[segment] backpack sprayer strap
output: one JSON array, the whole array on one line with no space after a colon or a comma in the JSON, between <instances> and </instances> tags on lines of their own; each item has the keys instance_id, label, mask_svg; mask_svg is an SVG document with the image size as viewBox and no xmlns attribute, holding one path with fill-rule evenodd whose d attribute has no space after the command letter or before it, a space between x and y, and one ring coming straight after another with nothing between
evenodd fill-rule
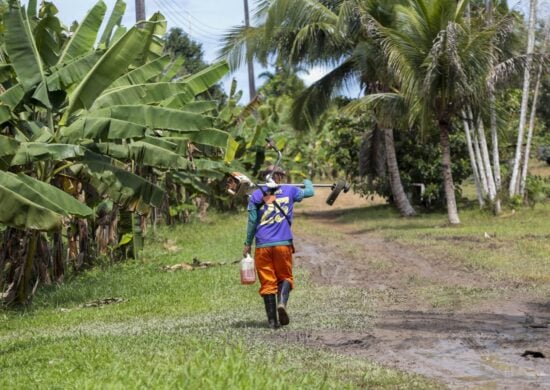
<instances>
[{"instance_id":1,"label":"backpack sprayer strap","mask_svg":"<svg viewBox=\"0 0 550 390\"><path fill-rule=\"evenodd\" d=\"M291 227L292 223L290 219L281 206L277 203L276 199L274 199L272 203L273 203L275 207L284 217ZM261 186L259 188L262 193L264 198L269 195ZM262 198L262 202L257 205L257 210L258 210L266 204L264 200Z\"/></svg>"}]
</instances>

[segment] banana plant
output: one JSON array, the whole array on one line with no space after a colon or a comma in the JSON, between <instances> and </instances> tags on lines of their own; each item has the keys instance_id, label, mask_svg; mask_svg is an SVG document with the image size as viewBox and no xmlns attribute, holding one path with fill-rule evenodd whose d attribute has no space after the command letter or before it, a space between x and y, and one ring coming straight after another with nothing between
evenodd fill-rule
<instances>
[{"instance_id":1,"label":"banana plant","mask_svg":"<svg viewBox=\"0 0 550 390\"><path fill-rule=\"evenodd\" d=\"M8 208L0 213L0 224L7 227L4 231L3 253L20 253L18 258L0 256L0 276L3 301L26 303L32 294L30 287L40 281L36 271L45 232L50 232L54 246L59 247L61 229L66 230L70 242L80 241L80 248L74 251L75 260L89 244L87 233L95 205L102 199L111 199L120 210L147 212L150 207L161 206L165 192L147 178L138 176L145 168L194 176L195 172L190 171L189 144L205 149L214 148L216 153L202 155L206 166L211 159L220 160L219 155L231 140L229 134L213 128L213 118L209 117L213 103L196 102L194 97L219 80L229 69L223 62L182 80L164 80L170 65L168 58L162 56L161 38L167 25L162 14L156 14L148 21L127 30L119 25L125 5L121 0L117 2L98 43L97 39L106 11L105 3L100 0L70 35L56 17L57 10L53 4L44 2L37 13L35 1L31 1L27 10L16 0L11 0L2 16L4 49L0 54L0 198ZM72 218L77 229L63 227L63 222ZM211 161L217 169L224 169L218 161ZM16 241L24 244L18 251Z\"/></svg>"}]
</instances>

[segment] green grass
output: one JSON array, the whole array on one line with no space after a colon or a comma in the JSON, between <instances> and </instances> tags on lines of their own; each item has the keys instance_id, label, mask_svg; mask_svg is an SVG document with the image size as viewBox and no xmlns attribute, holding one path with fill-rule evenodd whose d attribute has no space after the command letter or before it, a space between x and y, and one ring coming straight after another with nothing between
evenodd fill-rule
<instances>
[{"instance_id":1,"label":"green grass","mask_svg":"<svg viewBox=\"0 0 550 390\"><path fill-rule=\"evenodd\" d=\"M34 389L39 388L108 388L196 388L205 389L300 388L329 389L352 388L437 388L433 382L385 368L362 359L338 355L306 343L316 332L329 329L366 331L371 325L373 300L364 291L314 286L303 270L297 270L298 286L292 296L292 327L274 332L266 328L263 304L257 292L258 285L244 286L239 284L238 264L231 264L240 259L246 219L245 215L212 215L208 222L160 229L155 238L150 238L144 256L140 259L95 269L70 278L62 285L40 289L31 307L25 310L0 312L0 388ZM194 258L221 264L208 269L168 272L162 266L192 261ZM122 302L96 307L86 307L85 303L104 298L123 298Z\"/></svg>"},{"instance_id":2,"label":"green grass","mask_svg":"<svg viewBox=\"0 0 550 390\"><path fill-rule=\"evenodd\" d=\"M475 269L481 269L488 272L494 277L535 284L548 284L550 278L550 203L540 204L533 208L523 208L513 211L505 210L501 216L495 216L488 212L472 208L460 210L461 225L452 227L446 223L446 215L439 213L426 213L414 218L400 218L396 211L384 206L378 206L358 209L343 215L335 220L336 224L352 225L356 230L383 236L412 247L420 252L428 255L454 259Z\"/></svg>"}]
</instances>

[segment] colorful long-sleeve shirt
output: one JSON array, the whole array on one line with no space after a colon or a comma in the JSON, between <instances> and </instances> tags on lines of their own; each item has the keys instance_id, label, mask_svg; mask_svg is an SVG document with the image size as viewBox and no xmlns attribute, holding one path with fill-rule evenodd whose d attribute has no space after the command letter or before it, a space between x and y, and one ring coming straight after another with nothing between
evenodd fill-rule
<instances>
[{"instance_id":1,"label":"colorful long-sleeve shirt","mask_svg":"<svg viewBox=\"0 0 550 390\"><path fill-rule=\"evenodd\" d=\"M295 202L299 202L303 199L314 195L314 189L310 180L304 180L304 188L302 189L294 186L282 185L272 194L267 187L262 188L263 192L259 189L253 192L248 203L248 220L246 245L251 245L255 237L257 248L264 247L291 244L293 239L291 227ZM275 206L274 202L275 200L279 207ZM280 210L284 211L285 216Z\"/></svg>"}]
</instances>

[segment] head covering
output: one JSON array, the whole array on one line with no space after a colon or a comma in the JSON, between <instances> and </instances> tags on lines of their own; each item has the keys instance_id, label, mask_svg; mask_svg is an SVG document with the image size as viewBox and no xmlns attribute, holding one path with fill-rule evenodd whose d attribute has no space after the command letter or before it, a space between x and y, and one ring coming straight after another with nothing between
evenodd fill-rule
<instances>
[{"instance_id":1,"label":"head covering","mask_svg":"<svg viewBox=\"0 0 550 390\"><path fill-rule=\"evenodd\" d=\"M281 167L272 165L270 165L265 169L264 174L264 175L273 174L275 174L286 175L286 173Z\"/></svg>"}]
</instances>

